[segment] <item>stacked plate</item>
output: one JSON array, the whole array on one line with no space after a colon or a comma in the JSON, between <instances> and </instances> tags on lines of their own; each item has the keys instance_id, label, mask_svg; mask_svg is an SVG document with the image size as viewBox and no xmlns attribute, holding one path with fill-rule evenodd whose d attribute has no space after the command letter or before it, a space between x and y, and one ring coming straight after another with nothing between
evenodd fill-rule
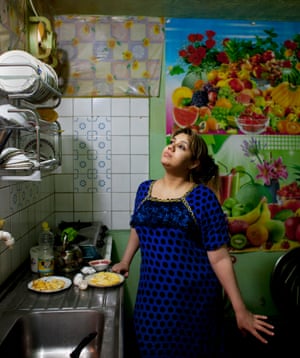
<instances>
[{"instance_id":1,"label":"stacked plate","mask_svg":"<svg viewBox=\"0 0 300 358\"><path fill-rule=\"evenodd\" d=\"M1 119L4 126L10 127L14 127L16 126L24 128L28 128L32 127L32 123L31 125L27 120L27 118L26 114L16 107L10 104L2 104L4 105L0 105L0 119Z\"/></svg>"},{"instance_id":2,"label":"stacked plate","mask_svg":"<svg viewBox=\"0 0 300 358\"><path fill-rule=\"evenodd\" d=\"M51 66L39 60L27 52L20 50L11 50L13 51L8 51L0 55L0 89L6 93L11 94L23 94L30 95L29 101L42 102L47 100L53 96L53 89L58 92L58 76Z\"/></svg>"},{"instance_id":3,"label":"stacked plate","mask_svg":"<svg viewBox=\"0 0 300 358\"><path fill-rule=\"evenodd\" d=\"M0 155L0 166L2 169L9 170L28 170L32 169L35 165L34 162L27 157L22 150L13 147L9 147L4 149L3 149Z\"/></svg>"}]
</instances>

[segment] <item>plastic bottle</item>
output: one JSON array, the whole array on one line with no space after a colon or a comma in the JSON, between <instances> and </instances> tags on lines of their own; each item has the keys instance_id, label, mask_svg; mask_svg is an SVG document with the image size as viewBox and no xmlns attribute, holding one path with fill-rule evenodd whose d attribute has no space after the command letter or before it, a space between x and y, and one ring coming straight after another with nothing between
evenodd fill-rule
<instances>
[{"instance_id":1,"label":"plastic bottle","mask_svg":"<svg viewBox=\"0 0 300 358\"><path fill-rule=\"evenodd\" d=\"M48 276L53 275L54 271L54 235L50 230L49 226L47 222L43 222L42 225L42 230L39 237L39 250L38 267L38 271L40 276Z\"/></svg>"}]
</instances>

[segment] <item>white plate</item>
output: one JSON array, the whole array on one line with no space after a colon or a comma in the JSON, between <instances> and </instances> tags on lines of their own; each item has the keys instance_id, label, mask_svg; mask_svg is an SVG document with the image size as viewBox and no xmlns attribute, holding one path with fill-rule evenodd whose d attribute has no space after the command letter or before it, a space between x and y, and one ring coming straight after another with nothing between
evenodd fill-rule
<instances>
[{"instance_id":1,"label":"white plate","mask_svg":"<svg viewBox=\"0 0 300 358\"><path fill-rule=\"evenodd\" d=\"M56 72L51 66L46 63L43 63L43 64L45 67L46 71L45 71L47 75L47 83L52 87L56 89L58 89L58 76Z\"/></svg>"},{"instance_id":2,"label":"white plate","mask_svg":"<svg viewBox=\"0 0 300 358\"><path fill-rule=\"evenodd\" d=\"M0 116L4 118L6 120L12 125L18 125L24 127L31 127L31 125L27 122L26 118L27 118L25 114L19 111L18 108L9 104L5 104L0 106Z\"/></svg>"},{"instance_id":3,"label":"white plate","mask_svg":"<svg viewBox=\"0 0 300 358\"><path fill-rule=\"evenodd\" d=\"M117 273L111 272L105 272L101 271L91 275L88 275L86 278L87 281L89 286L95 287L106 288L117 286L123 283L124 281L124 276L121 275ZM92 281L98 278L99 277L106 276L106 274L108 278L111 275L116 275L119 279L119 281L118 282L114 282L102 284L100 279L98 282Z\"/></svg>"},{"instance_id":4,"label":"white plate","mask_svg":"<svg viewBox=\"0 0 300 358\"><path fill-rule=\"evenodd\" d=\"M68 278L61 276L46 276L48 277L43 277L36 279L41 281L48 282L54 279L58 279L64 281L64 287L62 288L50 290L43 290L35 289L33 286L33 281L29 282L28 285L28 289L29 289L36 292L43 293L48 293L59 292L69 288L72 284L72 281Z\"/></svg>"},{"instance_id":5,"label":"white plate","mask_svg":"<svg viewBox=\"0 0 300 358\"><path fill-rule=\"evenodd\" d=\"M35 80L36 74L36 69L38 72L39 64L38 60L26 52L19 50L11 50L3 53L0 57L0 64L4 65L8 64L11 66L0 66L0 85L4 91L13 93L28 90L33 84Z\"/></svg>"},{"instance_id":6,"label":"white plate","mask_svg":"<svg viewBox=\"0 0 300 358\"><path fill-rule=\"evenodd\" d=\"M0 155L0 160L7 159L5 158L13 155L23 154L21 153L23 153L20 149L13 147L8 147L3 149Z\"/></svg>"}]
</instances>

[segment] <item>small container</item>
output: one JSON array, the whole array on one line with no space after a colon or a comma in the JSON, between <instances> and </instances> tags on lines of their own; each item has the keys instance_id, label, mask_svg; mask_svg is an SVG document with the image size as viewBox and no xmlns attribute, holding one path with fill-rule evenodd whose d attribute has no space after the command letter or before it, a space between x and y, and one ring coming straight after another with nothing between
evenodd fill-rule
<instances>
[{"instance_id":1,"label":"small container","mask_svg":"<svg viewBox=\"0 0 300 358\"><path fill-rule=\"evenodd\" d=\"M89 265L92 267L97 271L102 271L106 270L111 262L111 260L105 259L98 259L100 260L95 260L89 261Z\"/></svg>"}]
</instances>

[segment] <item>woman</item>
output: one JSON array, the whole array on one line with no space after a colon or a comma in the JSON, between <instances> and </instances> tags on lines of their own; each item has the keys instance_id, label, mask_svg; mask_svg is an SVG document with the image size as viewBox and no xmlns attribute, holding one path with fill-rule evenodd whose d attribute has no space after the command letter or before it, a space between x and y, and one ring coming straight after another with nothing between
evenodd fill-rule
<instances>
[{"instance_id":1,"label":"woman","mask_svg":"<svg viewBox=\"0 0 300 358\"><path fill-rule=\"evenodd\" d=\"M247 310L242 300L235 277L230 256L226 248L229 239L226 219L220 205L216 194L218 190L218 168L209 154L204 140L190 129L184 128L174 133L169 144L162 152L161 162L165 169L165 175L160 180L149 180L140 184L136 196L134 212L131 221L131 230L128 244L121 261L113 266L114 271L128 276L130 264L137 250L141 250L140 278L134 312L134 324L141 358L165 358L220 357L224 351L222 325L223 314L222 287L227 294L234 310L238 327L242 330L248 331L263 343L268 343L262 334L273 335L273 326L266 322L267 317L253 314Z\"/></svg>"}]
</instances>

